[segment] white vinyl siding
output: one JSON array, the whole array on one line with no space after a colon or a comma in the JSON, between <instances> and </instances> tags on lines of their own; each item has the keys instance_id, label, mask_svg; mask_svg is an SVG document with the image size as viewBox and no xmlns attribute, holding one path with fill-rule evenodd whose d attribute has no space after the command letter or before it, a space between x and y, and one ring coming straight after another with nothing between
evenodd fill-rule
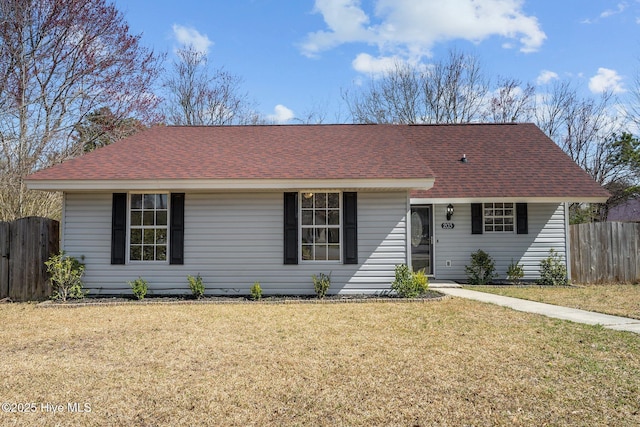
<instances>
[{"instance_id":1,"label":"white vinyl siding","mask_svg":"<svg viewBox=\"0 0 640 427\"><path fill-rule=\"evenodd\" d=\"M566 237L564 204L552 203L528 203L528 234L504 233L495 233L471 234L471 208L469 204L455 204L455 213L450 222L454 224L454 229L442 229L441 224L446 221L446 205L434 205L435 225L434 247L435 260L435 278L445 280L466 279L465 266L469 264L471 253L481 249L489 254L494 259L499 279L506 279L506 271L512 260L524 266L526 280L539 279L539 262L548 256L549 249L553 248L561 254L566 262Z\"/></svg>"},{"instance_id":2,"label":"white vinyl siding","mask_svg":"<svg viewBox=\"0 0 640 427\"><path fill-rule=\"evenodd\" d=\"M84 259L86 265L85 284L95 294L131 294L127 281L142 277L149 282L150 294L189 294L187 275L201 274L208 293L227 295L247 295L253 283L259 281L265 294L313 294L312 274L320 273L331 274L332 284L329 293L381 293L389 290L396 264L407 262L406 228L407 191L392 192L358 192L358 265L337 264L325 265L315 263L294 265L283 265L283 192L231 193L187 193L185 197L185 254L184 265L146 264L110 265L112 193L66 193L63 223L63 246L69 255Z\"/></svg>"}]
</instances>

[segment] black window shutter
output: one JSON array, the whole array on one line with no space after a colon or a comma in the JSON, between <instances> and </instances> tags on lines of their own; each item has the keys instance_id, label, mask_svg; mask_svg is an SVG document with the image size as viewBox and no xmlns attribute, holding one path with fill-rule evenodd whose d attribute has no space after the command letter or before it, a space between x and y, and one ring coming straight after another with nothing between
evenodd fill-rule
<instances>
[{"instance_id":1,"label":"black window shutter","mask_svg":"<svg viewBox=\"0 0 640 427\"><path fill-rule=\"evenodd\" d=\"M284 264L298 264L298 192L286 192L284 195Z\"/></svg>"},{"instance_id":2,"label":"black window shutter","mask_svg":"<svg viewBox=\"0 0 640 427\"><path fill-rule=\"evenodd\" d=\"M127 214L127 193L113 193L112 204L112 226L111 249L111 264L125 264L126 258L126 236Z\"/></svg>"},{"instance_id":3,"label":"black window shutter","mask_svg":"<svg viewBox=\"0 0 640 427\"><path fill-rule=\"evenodd\" d=\"M357 192L343 192L343 264L358 264L357 232Z\"/></svg>"},{"instance_id":4,"label":"black window shutter","mask_svg":"<svg viewBox=\"0 0 640 427\"><path fill-rule=\"evenodd\" d=\"M516 214L517 234L528 234L528 205L525 203L516 203Z\"/></svg>"},{"instance_id":5,"label":"black window shutter","mask_svg":"<svg viewBox=\"0 0 640 427\"><path fill-rule=\"evenodd\" d=\"M480 203L471 203L471 213L472 221L471 219L472 227L472 234L483 234L483 205Z\"/></svg>"},{"instance_id":6,"label":"black window shutter","mask_svg":"<svg viewBox=\"0 0 640 427\"><path fill-rule=\"evenodd\" d=\"M184 213L185 193L172 193L170 201L170 253L169 258L170 264L184 264Z\"/></svg>"}]
</instances>

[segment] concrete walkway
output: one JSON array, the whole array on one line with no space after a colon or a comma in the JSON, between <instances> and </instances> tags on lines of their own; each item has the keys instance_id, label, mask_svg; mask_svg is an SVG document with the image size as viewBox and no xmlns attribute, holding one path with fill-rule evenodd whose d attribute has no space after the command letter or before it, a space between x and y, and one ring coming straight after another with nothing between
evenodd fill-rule
<instances>
[{"instance_id":1,"label":"concrete walkway","mask_svg":"<svg viewBox=\"0 0 640 427\"><path fill-rule=\"evenodd\" d=\"M429 287L447 295L479 301L498 305L514 309L514 310L538 314L554 318L592 325L601 325L606 328L616 330L633 332L640 334L640 320L604 314L583 310L570 308L549 304L475 291L463 289L458 285L452 282L437 282L435 283L430 283Z\"/></svg>"}]
</instances>

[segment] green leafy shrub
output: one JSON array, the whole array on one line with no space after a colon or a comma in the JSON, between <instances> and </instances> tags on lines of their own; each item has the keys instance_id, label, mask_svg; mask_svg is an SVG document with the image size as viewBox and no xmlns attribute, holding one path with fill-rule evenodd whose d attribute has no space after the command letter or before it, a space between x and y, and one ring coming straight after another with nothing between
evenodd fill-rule
<instances>
[{"instance_id":1,"label":"green leafy shrub","mask_svg":"<svg viewBox=\"0 0 640 427\"><path fill-rule=\"evenodd\" d=\"M262 297L262 290L259 282L257 280L252 286L250 290L250 294L252 299L255 300L260 300Z\"/></svg>"},{"instance_id":2,"label":"green leafy shrub","mask_svg":"<svg viewBox=\"0 0 640 427\"><path fill-rule=\"evenodd\" d=\"M540 277L539 284L549 286L565 286L569 284L569 281L567 277L567 269L562 260L563 256L552 248L549 252L549 256L540 262Z\"/></svg>"},{"instance_id":3,"label":"green leafy shrub","mask_svg":"<svg viewBox=\"0 0 640 427\"><path fill-rule=\"evenodd\" d=\"M205 288L203 281L199 273L196 277L190 275L186 276L192 293L196 299L200 299L204 296Z\"/></svg>"},{"instance_id":4,"label":"green leafy shrub","mask_svg":"<svg viewBox=\"0 0 640 427\"><path fill-rule=\"evenodd\" d=\"M511 263L508 267L507 272L507 279L515 285L520 285L521 281L524 276L524 267L520 264L514 263L512 258Z\"/></svg>"},{"instance_id":5,"label":"green leafy shrub","mask_svg":"<svg viewBox=\"0 0 640 427\"><path fill-rule=\"evenodd\" d=\"M60 253L52 255L45 263L53 288L51 299L65 301L69 298L76 299L84 298L88 291L84 291L82 279L85 269L84 264L80 263L76 258L65 255L64 251L60 251Z\"/></svg>"},{"instance_id":6,"label":"green leafy shrub","mask_svg":"<svg viewBox=\"0 0 640 427\"><path fill-rule=\"evenodd\" d=\"M142 300L146 296L148 289L148 282L140 277L132 282L127 282L132 289L134 295L138 300Z\"/></svg>"},{"instance_id":7,"label":"green leafy shrub","mask_svg":"<svg viewBox=\"0 0 640 427\"><path fill-rule=\"evenodd\" d=\"M312 279L314 284L314 289L316 294L318 298L324 298L327 292L330 287L331 279L329 274L328 276L323 273L319 273L318 275L312 275Z\"/></svg>"},{"instance_id":8,"label":"green leafy shrub","mask_svg":"<svg viewBox=\"0 0 640 427\"><path fill-rule=\"evenodd\" d=\"M495 264L491 256L481 250L479 250L471 254L471 266L465 266L465 270L470 284L475 285L485 285L498 276L495 273Z\"/></svg>"},{"instance_id":9,"label":"green leafy shrub","mask_svg":"<svg viewBox=\"0 0 640 427\"><path fill-rule=\"evenodd\" d=\"M423 270L416 272L412 272L406 264L400 264L395 266L395 278L390 287L401 297L406 298L414 298L426 292L428 288L428 278Z\"/></svg>"}]
</instances>

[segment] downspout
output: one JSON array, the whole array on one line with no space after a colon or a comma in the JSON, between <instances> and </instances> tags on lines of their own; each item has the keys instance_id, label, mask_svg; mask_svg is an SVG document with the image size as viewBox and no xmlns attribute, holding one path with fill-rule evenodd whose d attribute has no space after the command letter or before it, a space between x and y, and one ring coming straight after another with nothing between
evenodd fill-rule
<instances>
[{"instance_id":1,"label":"downspout","mask_svg":"<svg viewBox=\"0 0 640 427\"><path fill-rule=\"evenodd\" d=\"M567 276L568 281L570 282L572 276L571 271L571 242L569 228L569 202L564 202L564 208L565 230L565 257Z\"/></svg>"},{"instance_id":2,"label":"downspout","mask_svg":"<svg viewBox=\"0 0 640 427\"><path fill-rule=\"evenodd\" d=\"M406 244L406 265L412 270L411 245L411 202L410 197L411 193L408 189L406 197L406 209L405 218L406 228L405 226L406 232L405 238Z\"/></svg>"}]
</instances>

